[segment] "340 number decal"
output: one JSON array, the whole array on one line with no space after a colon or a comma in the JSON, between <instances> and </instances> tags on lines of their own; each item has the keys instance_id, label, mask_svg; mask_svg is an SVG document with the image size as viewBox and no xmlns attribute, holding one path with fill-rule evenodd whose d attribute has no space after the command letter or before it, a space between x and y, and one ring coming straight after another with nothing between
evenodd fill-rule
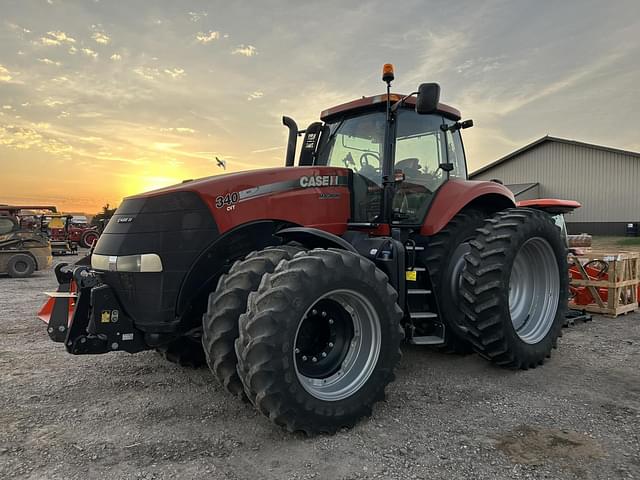
<instances>
[{"instance_id":1,"label":"340 number decal","mask_svg":"<svg viewBox=\"0 0 640 480\"><path fill-rule=\"evenodd\" d=\"M238 192L234 192L229 194L217 196L215 200L216 208L222 208L230 206L238 202L239 198Z\"/></svg>"}]
</instances>

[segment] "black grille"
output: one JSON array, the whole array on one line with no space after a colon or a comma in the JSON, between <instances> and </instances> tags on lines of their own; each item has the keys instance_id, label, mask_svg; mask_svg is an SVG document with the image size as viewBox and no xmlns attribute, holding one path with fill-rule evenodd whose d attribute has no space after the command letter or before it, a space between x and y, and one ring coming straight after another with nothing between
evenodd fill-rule
<instances>
[{"instance_id":1,"label":"black grille","mask_svg":"<svg viewBox=\"0 0 640 480\"><path fill-rule=\"evenodd\" d=\"M186 274L200 253L218 237L218 230L210 211L198 195L193 192L175 192L153 197L126 199L107 225L96 246L95 254L121 256L156 252L162 260L163 272L155 273L126 273L108 272L103 275L104 281L111 286L128 314L133 318L137 327L147 331L171 331L176 322L176 303L180 287Z\"/></svg>"}]
</instances>

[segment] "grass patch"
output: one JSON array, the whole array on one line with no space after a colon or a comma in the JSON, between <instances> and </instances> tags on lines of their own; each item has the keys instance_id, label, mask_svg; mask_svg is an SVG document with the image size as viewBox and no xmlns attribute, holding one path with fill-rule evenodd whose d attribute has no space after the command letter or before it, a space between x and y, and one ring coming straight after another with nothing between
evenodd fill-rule
<instances>
[{"instance_id":1,"label":"grass patch","mask_svg":"<svg viewBox=\"0 0 640 480\"><path fill-rule=\"evenodd\" d=\"M640 237L628 237L626 238L622 238L617 240L617 245L626 246L640 246Z\"/></svg>"},{"instance_id":2,"label":"grass patch","mask_svg":"<svg viewBox=\"0 0 640 480\"><path fill-rule=\"evenodd\" d=\"M609 251L613 252L621 250L640 251L640 237L610 236L592 236L592 247L596 250Z\"/></svg>"}]
</instances>

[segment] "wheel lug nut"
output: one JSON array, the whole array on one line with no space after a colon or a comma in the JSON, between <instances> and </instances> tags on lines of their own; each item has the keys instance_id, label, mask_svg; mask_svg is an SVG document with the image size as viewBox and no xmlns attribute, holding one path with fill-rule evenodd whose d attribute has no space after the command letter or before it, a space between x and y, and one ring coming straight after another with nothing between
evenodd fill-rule
<instances>
[{"instance_id":1,"label":"wheel lug nut","mask_svg":"<svg viewBox=\"0 0 640 480\"><path fill-rule=\"evenodd\" d=\"M317 357L313 356L315 357L312 357L312 362L317 362Z\"/></svg>"},{"instance_id":2,"label":"wheel lug nut","mask_svg":"<svg viewBox=\"0 0 640 480\"><path fill-rule=\"evenodd\" d=\"M305 355L303 355L302 358L303 361L307 361L307 358L309 358Z\"/></svg>"},{"instance_id":3,"label":"wheel lug nut","mask_svg":"<svg viewBox=\"0 0 640 480\"><path fill-rule=\"evenodd\" d=\"M333 342L329 342L328 344L329 348L333 348L334 344Z\"/></svg>"},{"instance_id":4,"label":"wheel lug nut","mask_svg":"<svg viewBox=\"0 0 640 480\"><path fill-rule=\"evenodd\" d=\"M299 354L300 353L300 349L298 348L296 348L295 351L296 354Z\"/></svg>"},{"instance_id":5,"label":"wheel lug nut","mask_svg":"<svg viewBox=\"0 0 640 480\"><path fill-rule=\"evenodd\" d=\"M316 309L312 309L312 315L317 315L318 311Z\"/></svg>"},{"instance_id":6,"label":"wheel lug nut","mask_svg":"<svg viewBox=\"0 0 640 480\"><path fill-rule=\"evenodd\" d=\"M333 319L329 319L328 322L330 325L334 324L334 320Z\"/></svg>"},{"instance_id":7,"label":"wheel lug nut","mask_svg":"<svg viewBox=\"0 0 640 480\"><path fill-rule=\"evenodd\" d=\"M324 358L328 357L327 356L327 353L326 352L322 352L321 356Z\"/></svg>"},{"instance_id":8,"label":"wheel lug nut","mask_svg":"<svg viewBox=\"0 0 640 480\"><path fill-rule=\"evenodd\" d=\"M321 314L322 317L326 317L327 316L327 312L326 311L322 311Z\"/></svg>"}]
</instances>

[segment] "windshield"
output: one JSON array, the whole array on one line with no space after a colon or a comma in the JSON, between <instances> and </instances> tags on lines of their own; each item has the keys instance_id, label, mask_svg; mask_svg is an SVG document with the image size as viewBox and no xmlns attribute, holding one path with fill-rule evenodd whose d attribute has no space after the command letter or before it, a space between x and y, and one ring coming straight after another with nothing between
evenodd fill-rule
<instances>
[{"instance_id":1,"label":"windshield","mask_svg":"<svg viewBox=\"0 0 640 480\"><path fill-rule=\"evenodd\" d=\"M348 168L354 172L354 197L353 201L354 211L352 220L356 222L372 222L379 216L382 193L382 173L383 149L386 117L384 111L372 113L344 119L331 124L329 141L319 149L317 164Z\"/></svg>"},{"instance_id":2,"label":"windshield","mask_svg":"<svg viewBox=\"0 0 640 480\"><path fill-rule=\"evenodd\" d=\"M464 152L459 131L442 130L444 125L452 126L455 122L437 114L419 115L414 110L406 108L398 111L395 124L394 171L404 173L404 180L396 185L393 198L392 211L393 223L416 225L422 223L436 191L448 178L446 171L441 169L440 165L448 162L452 164L451 176L466 179ZM353 222L376 222L381 213L384 142L386 116L385 112L377 111L342 119L328 124L330 133L327 141L323 141L318 151L317 164L349 168L353 173Z\"/></svg>"}]
</instances>

